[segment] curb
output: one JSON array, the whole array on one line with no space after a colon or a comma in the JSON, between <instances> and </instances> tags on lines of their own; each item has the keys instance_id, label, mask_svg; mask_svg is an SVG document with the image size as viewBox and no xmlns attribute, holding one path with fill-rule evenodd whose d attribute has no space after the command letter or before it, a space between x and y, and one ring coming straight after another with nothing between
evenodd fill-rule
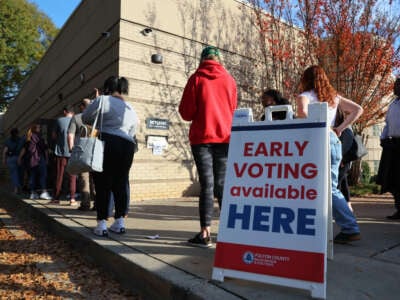
<instances>
[{"instance_id":1,"label":"curb","mask_svg":"<svg viewBox=\"0 0 400 300\"><path fill-rule=\"evenodd\" d=\"M144 299L214 299L219 300L224 299L244 299L228 291L214 283L177 268L136 249L125 245L112 238L105 238L94 236L89 228L83 226L74 220L34 200L22 199L10 193L0 189L3 196L0 200L6 207L12 205L17 208L18 213L24 214L31 218L35 219L42 228L59 238L61 236L76 250L80 252L84 258L111 274L123 287L135 293L139 293Z\"/></svg>"}]
</instances>

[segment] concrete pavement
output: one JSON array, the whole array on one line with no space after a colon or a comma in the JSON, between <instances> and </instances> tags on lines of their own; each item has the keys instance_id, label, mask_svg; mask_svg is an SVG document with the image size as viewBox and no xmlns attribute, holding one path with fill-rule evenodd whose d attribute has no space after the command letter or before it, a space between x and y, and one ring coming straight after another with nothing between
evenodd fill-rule
<instances>
[{"instance_id":1,"label":"concrete pavement","mask_svg":"<svg viewBox=\"0 0 400 300\"><path fill-rule=\"evenodd\" d=\"M73 207L67 206L68 201L62 201L61 205L48 204L48 201L20 199L2 190L0 198L0 206L17 205L31 216L36 218L47 229L76 246L83 254L116 277L125 286L142 295L144 299L305 299L311 298L308 291L236 279L225 278L224 282L216 282L211 280L215 247L204 249L188 246L185 241L198 232L197 198L150 200L132 203L126 223L127 231L125 235L110 234L108 238L97 237L91 232L97 221L94 212L82 212ZM399 299L400 273L400 222L386 220L385 216L393 212L393 199L388 195L377 195L368 197L353 199L353 206L361 228L362 240L351 245L334 245L334 260L328 261L327 272L327 299ZM218 217L213 220L214 242L218 229Z\"/></svg>"}]
</instances>

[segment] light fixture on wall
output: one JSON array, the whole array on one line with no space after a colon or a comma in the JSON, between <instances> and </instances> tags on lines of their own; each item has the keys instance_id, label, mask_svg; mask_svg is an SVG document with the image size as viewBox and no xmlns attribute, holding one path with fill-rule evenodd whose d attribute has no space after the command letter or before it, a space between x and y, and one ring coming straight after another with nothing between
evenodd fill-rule
<instances>
[{"instance_id":1,"label":"light fixture on wall","mask_svg":"<svg viewBox=\"0 0 400 300\"><path fill-rule=\"evenodd\" d=\"M103 32L101 33L103 34L101 34L103 38L108 39L110 37L111 33L107 31Z\"/></svg>"},{"instance_id":2,"label":"light fixture on wall","mask_svg":"<svg viewBox=\"0 0 400 300\"><path fill-rule=\"evenodd\" d=\"M80 83L83 84L84 84L85 80L85 74L82 72L80 75Z\"/></svg>"},{"instance_id":3,"label":"light fixture on wall","mask_svg":"<svg viewBox=\"0 0 400 300\"><path fill-rule=\"evenodd\" d=\"M155 64L162 64L163 62L163 56L160 54L153 54L151 57L151 62Z\"/></svg>"},{"instance_id":4,"label":"light fixture on wall","mask_svg":"<svg viewBox=\"0 0 400 300\"><path fill-rule=\"evenodd\" d=\"M144 28L141 32L144 36L147 36L152 33L152 29L148 27Z\"/></svg>"}]
</instances>

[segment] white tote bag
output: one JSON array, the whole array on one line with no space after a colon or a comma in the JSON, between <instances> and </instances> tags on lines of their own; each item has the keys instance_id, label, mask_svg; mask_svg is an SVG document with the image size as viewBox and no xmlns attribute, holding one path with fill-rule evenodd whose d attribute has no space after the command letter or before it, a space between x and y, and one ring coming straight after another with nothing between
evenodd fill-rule
<instances>
[{"instance_id":1,"label":"white tote bag","mask_svg":"<svg viewBox=\"0 0 400 300\"><path fill-rule=\"evenodd\" d=\"M103 110L103 96L101 96L100 101L99 107L93 125L92 133L89 137L87 133L87 129L85 126L85 133L84 137L80 137L72 149L71 155L69 159L66 167L66 171L71 174L78 174L86 172L103 172L103 166L104 142L95 136L95 130L99 114L102 118ZM100 132L101 134L101 127Z\"/></svg>"}]
</instances>

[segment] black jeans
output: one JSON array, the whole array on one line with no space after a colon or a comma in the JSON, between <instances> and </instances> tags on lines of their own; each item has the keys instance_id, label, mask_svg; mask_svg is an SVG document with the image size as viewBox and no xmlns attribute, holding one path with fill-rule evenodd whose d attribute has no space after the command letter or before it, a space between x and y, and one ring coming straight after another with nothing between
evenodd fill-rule
<instances>
[{"instance_id":1,"label":"black jeans","mask_svg":"<svg viewBox=\"0 0 400 300\"><path fill-rule=\"evenodd\" d=\"M221 209L223 193L229 144L225 143L221 143L217 144L204 144L192 145L191 148L196 165L199 177L200 187L199 207L200 223L201 227L211 226L211 219L212 221L214 197L218 198L218 203Z\"/></svg>"},{"instance_id":2,"label":"black jeans","mask_svg":"<svg viewBox=\"0 0 400 300\"><path fill-rule=\"evenodd\" d=\"M117 218L124 217L126 214L128 202L127 183L129 180L129 171L132 164L134 153L134 144L126 139L113 135L102 133L101 138L105 143L104 151L103 172L93 172L94 181L96 193L96 198L97 220L107 219L111 192L113 192L115 204L115 212L114 217Z\"/></svg>"}]
</instances>

